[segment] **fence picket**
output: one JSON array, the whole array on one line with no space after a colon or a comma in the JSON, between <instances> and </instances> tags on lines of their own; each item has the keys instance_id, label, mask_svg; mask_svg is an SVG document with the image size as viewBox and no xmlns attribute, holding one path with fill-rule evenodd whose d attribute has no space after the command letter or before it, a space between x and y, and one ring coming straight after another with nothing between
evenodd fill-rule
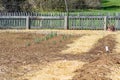
<instances>
[{"instance_id":1,"label":"fence picket","mask_svg":"<svg viewBox=\"0 0 120 80\"><path fill-rule=\"evenodd\" d=\"M120 20L119 21L120 17L119 13L96 13L86 12L88 13L84 12L70 13L69 14L69 23L67 23L67 18L65 18L67 14L67 13L62 12L52 13L43 13L27 12L8 12L10 13L4 12L0 12L0 28L13 28L11 27L18 28L26 28L26 25L29 29L29 27L34 28L61 28L66 29L69 24L69 28L78 29L78 28L81 29L103 29L103 26L105 31L106 27L104 26L107 26L110 22L110 24L114 24L117 29L119 29L120 23L119 24ZM30 18L27 17L30 16ZM107 16L109 17L106 17Z\"/></svg>"}]
</instances>

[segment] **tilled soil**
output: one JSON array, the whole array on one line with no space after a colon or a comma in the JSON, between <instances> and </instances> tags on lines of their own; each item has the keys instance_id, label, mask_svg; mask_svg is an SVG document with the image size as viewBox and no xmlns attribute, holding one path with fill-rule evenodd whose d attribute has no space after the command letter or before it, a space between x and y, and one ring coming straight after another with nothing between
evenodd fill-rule
<instances>
[{"instance_id":1,"label":"tilled soil","mask_svg":"<svg viewBox=\"0 0 120 80\"><path fill-rule=\"evenodd\" d=\"M91 49L96 42L101 38L103 38L103 34L102 36L99 32L99 34L95 33L97 34L91 34L93 35L87 34L86 35L81 37L76 40L74 40L74 42L70 44L67 44L67 45L69 48L65 50L62 50L62 53L65 54L75 54L75 55L87 52Z\"/></svg>"},{"instance_id":2,"label":"tilled soil","mask_svg":"<svg viewBox=\"0 0 120 80\"><path fill-rule=\"evenodd\" d=\"M77 38L83 36L81 35L74 35L76 36L70 35L57 35L57 36L50 39L45 39L39 43L35 41L39 38L41 38L39 39L45 38L46 35L37 34L33 33L12 33L6 32L4 33L0 33L0 80L18 80L19 77L21 77L26 74L30 72L33 72L41 69L47 64L51 62L53 62L59 60L64 60L66 57L63 55L61 55L58 53L62 51L60 50L67 48L66 44L70 43ZM33 66L28 66L31 65Z\"/></svg>"},{"instance_id":3,"label":"tilled soil","mask_svg":"<svg viewBox=\"0 0 120 80\"><path fill-rule=\"evenodd\" d=\"M60 54L60 52L64 49L69 48L65 45L73 42L72 41L76 39L86 35L66 35L68 36L63 35L59 35L51 39L45 40L44 40L39 43L36 42L36 39L40 38L44 38L45 35L30 33L11 33L7 32L3 33L0 33L0 80L30 80L28 79L19 79L26 74L33 72L33 73L39 70L41 70L48 64L52 62L61 61L59 60L68 61L72 61L76 60L79 61L86 62L89 64L85 64L81 69L77 69L75 72L76 74L73 78L73 80L112 80L106 75L111 72L111 67L114 65L119 65L120 63L119 55L117 54L112 54L114 53L113 50L115 46L116 42L115 41L115 35L110 35L106 36L98 41L93 48L89 51L83 54ZM106 53L105 48L106 45L109 46L110 51L108 52L110 53Z\"/></svg>"},{"instance_id":4,"label":"tilled soil","mask_svg":"<svg viewBox=\"0 0 120 80\"><path fill-rule=\"evenodd\" d=\"M116 54L112 54L115 52L112 52L114 48L116 43L115 39L115 35L109 35L99 40L98 43L96 43L94 47L87 53L86 54L85 56L84 54L85 61L86 59L89 63L84 65L82 68L75 71L76 73L76 74L73 78L73 80L113 80L111 79L107 76L109 72L110 74L112 70L111 71L112 66L117 65L119 65L120 67L120 58L117 56L120 56L120 55ZM107 52L105 51L105 47L106 45L109 46L109 49L111 51Z\"/></svg>"}]
</instances>

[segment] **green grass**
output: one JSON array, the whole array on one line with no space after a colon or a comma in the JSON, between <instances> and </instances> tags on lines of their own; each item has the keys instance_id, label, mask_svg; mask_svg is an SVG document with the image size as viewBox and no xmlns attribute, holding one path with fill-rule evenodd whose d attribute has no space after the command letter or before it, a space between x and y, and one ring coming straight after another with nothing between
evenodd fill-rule
<instances>
[{"instance_id":1,"label":"green grass","mask_svg":"<svg viewBox=\"0 0 120 80\"><path fill-rule=\"evenodd\" d=\"M34 42L38 44L39 43L43 40L40 38L36 38L35 37Z\"/></svg>"},{"instance_id":2,"label":"green grass","mask_svg":"<svg viewBox=\"0 0 120 80\"><path fill-rule=\"evenodd\" d=\"M102 0L101 7L101 9L82 9L77 11L80 12L78 11L82 12L108 12L112 13L116 12L120 12L120 0Z\"/></svg>"},{"instance_id":3,"label":"green grass","mask_svg":"<svg viewBox=\"0 0 120 80\"><path fill-rule=\"evenodd\" d=\"M120 0L101 0L102 4L101 2L101 9L83 9L71 10L71 9L68 11L73 12L120 12ZM55 15L60 15L61 13L65 13L63 12L55 11L51 12L53 11L49 12L42 12L42 15L52 15L47 13L53 13ZM41 13L41 12L40 11L40 13Z\"/></svg>"},{"instance_id":4,"label":"green grass","mask_svg":"<svg viewBox=\"0 0 120 80\"><path fill-rule=\"evenodd\" d=\"M65 35L62 35L62 39L64 40L67 39L67 35L63 34Z\"/></svg>"},{"instance_id":5,"label":"green grass","mask_svg":"<svg viewBox=\"0 0 120 80\"><path fill-rule=\"evenodd\" d=\"M120 0L102 0L102 10L105 11L109 11L113 12L120 11Z\"/></svg>"},{"instance_id":6,"label":"green grass","mask_svg":"<svg viewBox=\"0 0 120 80\"><path fill-rule=\"evenodd\" d=\"M102 1L101 6L101 8L99 9L85 9L73 10L69 10L70 12L74 13L78 14L76 13L83 12L90 12L99 13L103 12L101 13L110 12L111 13L120 12L120 0L100 0ZM55 15L62 15L60 14L65 12L51 12L49 13L53 13ZM43 12L43 15L48 14L49 12ZM50 15L51 14L49 14L49 15Z\"/></svg>"},{"instance_id":7,"label":"green grass","mask_svg":"<svg viewBox=\"0 0 120 80\"><path fill-rule=\"evenodd\" d=\"M56 32L52 32L50 33L45 36L45 40L47 40L57 36L57 33Z\"/></svg>"},{"instance_id":8,"label":"green grass","mask_svg":"<svg viewBox=\"0 0 120 80\"><path fill-rule=\"evenodd\" d=\"M102 6L105 7L116 6L120 6L120 0L102 0Z\"/></svg>"}]
</instances>

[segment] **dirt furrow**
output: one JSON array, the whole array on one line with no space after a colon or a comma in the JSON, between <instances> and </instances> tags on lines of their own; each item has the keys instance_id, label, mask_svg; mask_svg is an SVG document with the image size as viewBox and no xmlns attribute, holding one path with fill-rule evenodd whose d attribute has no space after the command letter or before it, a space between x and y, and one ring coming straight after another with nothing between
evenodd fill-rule
<instances>
[{"instance_id":1,"label":"dirt furrow","mask_svg":"<svg viewBox=\"0 0 120 80\"><path fill-rule=\"evenodd\" d=\"M90 50L90 46L92 49L92 47L99 39L103 37L103 35L99 34L100 35L96 34L92 34L94 35L85 35L81 37L80 37L71 44L68 44L68 48L64 50L62 50L58 55L57 53L56 58L59 57L59 60L51 63L49 64L41 70L36 72L37 73L31 74L34 76L29 76L28 80L68 80L72 79L73 75L74 77L75 75L74 71L79 68L83 66L85 63L86 65L86 61L81 61L82 59L80 58L82 58L81 54L84 53L85 53ZM89 42L88 40L89 38Z\"/></svg>"},{"instance_id":2,"label":"dirt furrow","mask_svg":"<svg viewBox=\"0 0 120 80\"><path fill-rule=\"evenodd\" d=\"M119 58L120 56L117 54L113 54L115 49L114 50L116 44L115 39L116 36L111 34L112 33L103 33L103 31L79 31L81 30L76 31L68 30L69 31L59 30L39 30L33 31L35 30L29 32L25 31L20 31L20 32L16 30L11 32L4 31L0 33L0 80L51 80L71 80L72 78L76 80L82 75L82 77L80 77L80 80L84 79L89 80L93 80L97 79L97 80L101 79L105 80L114 78L118 79L116 73L118 74L120 73L116 70L119 70ZM46 35L40 35L43 34L47 34L52 32L57 32L58 34L62 34L55 37L51 39L45 40L39 43L36 43L36 40L43 38ZM109 48L110 55L106 55L105 48L106 44ZM102 78L98 76L103 76ZM40 33L41 34L36 34L36 33ZM71 35L66 35L66 34L70 34ZM112 71L114 72L112 74L111 71ZM107 74L110 72L111 74ZM111 77L109 76L114 75Z\"/></svg>"},{"instance_id":3,"label":"dirt furrow","mask_svg":"<svg viewBox=\"0 0 120 80\"><path fill-rule=\"evenodd\" d=\"M111 68L115 66L113 65L118 65L120 64L119 62L120 58L115 57L119 55L113 55L114 51L113 53L113 48L114 50L116 42L115 39L115 35L109 35L99 40L98 41L94 47L88 52L87 52L86 56L89 55L93 55L90 57L85 59L89 59L87 60L90 61L89 63L84 65L82 68L75 71L76 72L76 76L73 77L73 80L112 80L108 74L112 72ZM109 46L110 52L108 53L106 53L105 48L104 46L106 45ZM119 79L114 79L117 80Z\"/></svg>"},{"instance_id":4,"label":"dirt furrow","mask_svg":"<svg viewBox=\"0 0 120 80\"><path fill-rule=\"evenodd\" d=\"M87 35L83 36L80 38L76 40L71 44L66 45L69 47L69 48L65 50L64 51L63 49L61 53L66 54L79 54L83 53L88 52L99 39L103 37L103 35L99 34L94 34L92 35Z\"/></svg>"},{"instance_id":5,"label":"dirt furrow","mask_svg":"<svg viewBox=\"0 0 120 80\"><path fill-rule=\"evenodd\" d=\"M117 42L116 46L114 50L116 53L120 54L120 35L119 32L116 36L116 42Z\"/></svg>"}]
</instances>

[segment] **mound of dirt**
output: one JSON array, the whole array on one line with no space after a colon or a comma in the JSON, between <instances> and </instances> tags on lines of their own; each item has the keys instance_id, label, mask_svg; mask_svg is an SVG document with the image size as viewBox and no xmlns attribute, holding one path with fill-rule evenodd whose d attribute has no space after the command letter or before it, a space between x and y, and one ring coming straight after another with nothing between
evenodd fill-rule
<instances>
[{"instance_id":1,"label":"mound of dirt","mask_svg":"<svg viewBox=\"0 0 120 80\"><path fill-rule=\"evenodd\" d=\"M93 48L87 53L85 57L91 54L93 56L86 58L89 62L89 63L84 65L82 68L75 71L76 73L76 74L73 78L73 80L113 80L108 77L107 76L108 73L111 73L111 67L117 64L120 64L120 57L119 59L118 54L111 54L114 52L112 52L115 46L115 42L116 44L115 40L114 35L109 35L99 40L94 47L95 48ZM103 46L106 46L104 45L110 46L110 50L109 54L106 54L105 50ZM103 52L100 52L101 51Z\"/></svg>"},{"instance_id":2,"label":"mound of dirt","mask_svg":"<svg viewBox=\"0 0 120 80\"><path fill-rule=\"evenodd\" d=\"M51 39L46 40L45 38L43 41L41 39L45 37L45 35L28 33L1 33L0 36L0 80L30 80L25 78L21 79L21 77L23 77L29 73L34 73L39 70L46 74L49 71L54 70L52 71L56 73L55 74L62 70L64 72L69 71L69 69L71 73L70 74L75 71L76 74L73 78L73 80L111 80L107 75L107 73L111 73L111 68L113 65L117 65L120 64L120 55L116 54L112 54L116 43L115 40L115 35L109 35L99 40L92 49L84 54L59 54L63 49L67 49L69 47L65 45L72 43L72 41L83 36L87 36L82 33L83 34L78 35L59 35ZM105 51L105 45L109 46L110 52L108 53L111 53L107 55ZM84 63L85 62L87 62L84 66L79 63L81 67L80 68L77 62L76 65L74 65L76 61L78 62L80 61ZM52 63L50 69L47 69L49 70L45 72L43 69L43 67L46 71L46 65L50 64L51 63ZM55 66L57 69L54 68L54 62L56 62L56 64L60 65L60 67ZM71 62L70 63L68 67L70 68L64 67L65 64L66 67L67 62ZM70 65L73 66L75 66L75 68L76 69L72 70L74 67L70 67ZM60 75L58 75L56 76L58 77L53 80L59 79L57 78L61 76ZM89 34L93 35L93 32L92 33L91 32L91 30ZM88 40L90 39L85 40L89 43L91 43ZM59 61L65 61L59 63L58 62ZM28 76L30 75L26 76L26 77L30 77L32 75ZM76 31L75 34L78 34ZM63 67L61 67L61 65L62 64ZM76 66L77 64L78 66L77 68ZM42 78L40 77L41 78L37 80L39 80ZM84 33L86 34L88 32ZM85 43L86 45L87 43L87 42ZM63 73L60 74L63 75ZM66 77L65 75L64 79ZM40 43L39 41L40 39Z\"/></svg>"},{"instance_id":3,"label":"mound of dirt","mask_svg":"<svg viewBox=\"0 0 120 80\"><path fill-rule=\"evenodd\" d=\"M116 56L110 55L100 55L100 57L98 58L99 59L91 63L84 65L82 69L79 69L75 71L77 74L78 75L74 76L73 80L89 80L87 79L92 80L113 80L108 78L107 79L107 74L111 72L111 68L113 65L120 64L120 59L115 57Z\"/></svg>"},{"instance_id":4,"label":"mound of dirt","mask_svg":"<svg viewBox=\"0 0 120 80\"><path fill-rule=\"evenodd\" d=\"M115 39L115 35L108 35L104 37L98 40L98 41L94 46L88 53L89 54L95 54L93 55L100 54L98 55L106 53L105 46L108 46L109 47L109 51L111 54L114 48L116 43Z\"/></svg>"}]
</instances>

